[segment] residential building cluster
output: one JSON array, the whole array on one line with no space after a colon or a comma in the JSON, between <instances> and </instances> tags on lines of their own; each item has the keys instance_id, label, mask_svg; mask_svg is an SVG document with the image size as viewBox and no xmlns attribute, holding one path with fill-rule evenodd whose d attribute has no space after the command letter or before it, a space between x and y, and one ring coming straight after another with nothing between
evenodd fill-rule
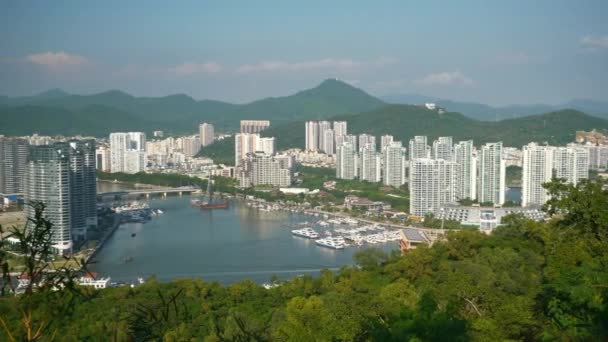
<instances>
[{"instance_id":1,"label":"residential building cluster","mask_svg":"<svg viewBox=\"0 0 608 342\"><path fill-rule=\"evenodd\" d=\"M550 198L548 192L542 185L554 178L565 179L568 183L576 185L580 180L589 178L589 150L584 146L573 144L563 147L547 146L531 143L523 147L522 195L522 206L543 205Z\"/></svg>"},{"instance_id":2,"label":"residential building cluster","mask_svg":"<svg viewBox=\"0 0 608 342\"><path fill-rule=\"evenodd\" d=\"M29 139L0 137L0 192L4 196L18 195L23 197L26 203L42 202L45 206L44 217L53 223L51 240L53 249L59 254L68 254L72 252L73 242L86 239L88 230L97 226L96 197L96 159L94 139L70 139L33 136ZM34 208L26 205L25 210L28 217L34 217Z\"/></svg>"},{"instance_id":3,"label":"residential building cluster","mask_svg":"<svg viewBox=\"0 0 608 342\"><path fill-rule=\"evenodd\" d=\"M262 120L242 120L240 125L241 129L240 133L235 135L235 169L234 173L241 187L262 186L287 187L292 184L295 167L295 155L287 154L276 155L276 142L274 137L263 137L259 134L270 126L270 122Z\"/></svg>"},{"instance_id":4,"label":"residential building cluster","mask_svg":"<svg viewBox=\"0 0 608 342\"><path fill-rule=\"evenodd\" d=\"M408 183L410 194L410 215L421 216L431 213L437 214L442 207L466 199L497 207L505 204L506 186L506 166L523 166L523 206L538 206L544 204L548 198L543 185L554 177L566 179L569 183L576 184L582 179L587 178L589 168L605 168L608 157L608 150L602 145L570 145L563 147L539 146L533 143L521 149L503 147L502 142L487 143L476 149L472 140L454 143L452 137L440 137L430 144L426 136L415 136L409 141L408 148L388 134L380 137L380 150L376 150L376 137L368 134L348 135L344 124L344 131L340 123L334 122L333 129L328 121L306 122L306 150L326 154L334 149L322 136L332 137L327 132L333 132L335 153L336 176L340 179L357 179L373 182L381 182L385 185L398 187ZM336 126L344 134L340 139L335 134Z\"/></svg>"}]
</instances>

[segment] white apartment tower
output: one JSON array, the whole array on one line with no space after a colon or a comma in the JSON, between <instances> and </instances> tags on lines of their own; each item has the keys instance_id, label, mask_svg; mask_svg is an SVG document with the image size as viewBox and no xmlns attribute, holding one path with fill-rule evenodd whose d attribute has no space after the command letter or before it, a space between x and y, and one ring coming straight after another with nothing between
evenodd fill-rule
<instances>
[{"instance_id":1,"label":"white apartment tower","mask_svg":"<svg viewBox=\"0 0 608 342\"><path fill-rule=\"evenodd\" d=\"M315 152L319 150L319 123L315 121L307 121L305 124L305 144L306 144L305 148L307 151L311 151Z\"/></svg>"},{"instance_id":2,"label":"white apartment tower","mask_svg":"<svg viewBox=\"0 0 608 342\"><path fill-rule=\"evenodd\" d=\"M430 148L427 143L427 136L416 136L409 141L409 161L419 158L428 158L430 155Z\"/></svg>"},{"instance_id":3,"label":"white apartment tower","mask_svg":"<svg viewBox=\"0 0 608 342\"><path fill-rule=\"evenodd\" d=\"M23 193L23 176L27 160L29 144L26 139L16 138L9 138L0 136L0 193L8 194L19 193Z\"/></svg>"},{"instance_id":4,"label":"white apartment tower","mask_svg":"<svg viewBox=\"0 0 608 342\"><path fill-rule=\"evenodd\" d=\"M482 146L481 149L479 159L479 193L478 198L480 203L492 202L495 205L502 205L505 200L505 177L506 169L504 160L502 157L502 142L497 142L495 143L488 143Z\"/></svg>"},{"instance_id":5,"label":"white apartment tower","mask_svg":"<svg viewBox=\"0 0 608 342\"><path fill-rule=\"evenodd\" d=\"M361 180L372 182L381 182L381 158L380 154L376 150L376 148L374 144L369 143L360 148L360 154L359 152L360 170L359 174Z\"/></svg>"},{"instance_id":6,"label":"white apartment tower","mask_svg":"<svg viewBox=\"0 0 608 342\"><path fill-rule=\"evenodd\" d=\"M382 136L381 137L381 141L380 150L381 152L384 151L385 147L387 146L394 141L394 137L391 135L384 135Z\"/></svg>"},{"instance_id":7,"label":"white apartment tower","mask_svg":"<svg viewBox=\"0 0 608 342\"><path fill-rule=\"evenodd\" d=\"M366 144L373 144L375 147L376 145L376 140L375 136L367 134L360 134L358 138L358 145L359 149L363 148Z\"/></svg>"},{"instance_id":8,"label":"white apartment tower","mask_svg":"<svg viewBox=\"0 0 608 342\"><path fill-rule=\"evenodd\" d=\"M449 161L453 161L453 146L452 137L440 137L433 142L432 150L434 159L443 159Z\"/></svg>"},{"instance_id":9,"label":"white apartment tower","mask_svg":"<svg viewBox=\"0 0 608 342\"><path fill-rule=\"evenodd\" d=\"M438 214L437 211L443 206L447 204L454 203L456 200L455 184L456 180L456 163L440 159L436 160L428 158L418 158L410 161L410 180L409 184L410 194L410 214L415 216L422 217L430 213Z\"/></svg>"},{"instance_id":10,"label":"white apartment tower","mask_svg":"<svg viewBox=\"0 0 608 342\"><path fill-rule=\"evenodd\" d=\"M322 150L328 155L334 155L335 153L335 140L334 131L333 129L329 129L324 131L324 133L323 146L321 146Z\"/></svg>"},{"instance_id":11,"label":"white apartment tower","mask_svg":"<svg viewBox=\"0 0 608 342\"><path fill-rule=\"evenodd\" d=\"M531 143L523 147L523 167L522 176L523 180L522 185L522 207L533 206L539 206L544 204L549 199L547 191L543 186L544 183L550 182L553 176L553 148L548 146L541 146L535 143Z\"/></svg>"},{"instance_id":12,"label":"white apartment tower","mask_svg":"<svg viewBox=\"0 0 608 342\"><path fill-rule=\"evenodd\" d=\"M553 166L555 178L565 179L569 184L577 185L581 179L589 179L589 151L581 146L572 144L565 147L556 147L554 150Z\"/></svg>"},{"instance_id":13,"label":"white apartment tower","mask_svg":"<svg viewBox=\"0 0 608 342\"><path fill-rule=\"evenodd\" d=\"M336 177L340 179L354 179L357 177L358 163L358 155L355 146L350 142L344 142L337 147L336 158Z\"/></svg>"},{"instance_id":14,"label":"white apartment tower","mask_svg":"<svg viewBox=\"0 0 608 342\"><path fill-rule=\"evenodd\" d=\"M96 166L97 170L104 172L111 172L111 152L109 147L107 146L98 146L96 149Z\"/></svg>"},{"instance_id":15,"label":"white apartment tower","mask_svg":"<svg viewBox=\"0 0 608 342\"><path fill-rule=\"evenodd\" d=\"M473 140L461 141L454 146L454 160L457 164L456 177L456 197L458 200L463 199L467 199L475 200L477 193L476 189L477 181L477 159L474 153L474 149Z\"/></svg>"},{"instance_id":16,"label":"white apartment tower","mask_svg":"<svg viewBox=\"0 0 608 342\"><path fill-rule=\"evenodd\" d=\"M198 136L191 136L189 137L183 137L182 140L182 151L186 157L192 157L196 155L200 151L201 147L201 142Z\"/></svg>"},{"instance_id":17,"label":"white apartment tower","mask_svg":"<svg viewBox=\"0 0 608 342\"><path fill-rule=\"evenodd\" d=\"M266 120L241 120L240 123L240 132L243 133L248 133L252 134L259 133L264 130L268 128L270 125L270 121Z\"/></svg>"},{"instance_id":18,"label":"white apartment tower","mask_svg":"<svg viewBox=\"0 0 608 342\"><path fill-rule=\"evenodd\" d=\"M325 140L325 132L332 129L331 127L331 123L328 121L319 121L318 124L318 149L322 152L327 153L324 149L326 143Z\"/></svg>"},{"instance_id":19,"label":"white apartment tower","mask_svg":"<svg viewBox=\"0 0 608 342\"><path fill-rule=\"evenodd\" d=\"M240 166L249 153L260 152L270 156L274 155L276 152L275 137L262 137L258 134L248 133L240 133L235 135L235 166Z\"/></svg>"},{"instance_id":20,"label":"white apartment tower","mask_svg":"<svg viewBox=\"0 0 608 342\"><path fill-rule=\"evenodd\" d=\"M200 146L205 147L212 144L214 140L214 126L211 124L207 123L203 123L199 125L199 132Z\"/></svg>"},{"instance_id":21,"label":"white apartment tower","mask_svg":"<svg viewBox=\"0 0 608 342\"><path fill-rule=\"evenodd\" d=\"M385 185L399 187L406 182L406 168L407 164L406 155L406 149L403 147L401 142L393 142L386 146L383 152L383 181Z\"/></svg>"},{"instance_id":22,"label":"white apartment tower","mask_svg":"<svg viewBox=\"0 0 608 342\"><path fill-rule=\"evenodd\" d=\"M145 156L146 137L144 133L140 132L127 132L125 133L119 132L110 134L110 156L111 172L135 173L144 171L145 167ZM134 163L135 160L144 162Z\"/></svg>"},{"instance_id":23,"label":"white apartment tower","mask_svg":"<svg viewBox=\"0 0 608 342\"><path fill-rule=\"evenodd\" d=\"M347 122L345 121L334 121L333 124L333 128L335 137L343 136L347 134Z\"/></svg>"},{"instance_id":24,"label":"white apartment tower","mask_svg":"<svg viewBox=\"0 0 608 342\"><path fill-rule=\"evenodd\" d=\"M240 176L241 186L245 187L261 185L269 185L283 187L290 186L292 181L292 169L289 164L284 158L280 158L260 152L249 153L243 161L244 167Z\"/></svg>"}]
</instances>

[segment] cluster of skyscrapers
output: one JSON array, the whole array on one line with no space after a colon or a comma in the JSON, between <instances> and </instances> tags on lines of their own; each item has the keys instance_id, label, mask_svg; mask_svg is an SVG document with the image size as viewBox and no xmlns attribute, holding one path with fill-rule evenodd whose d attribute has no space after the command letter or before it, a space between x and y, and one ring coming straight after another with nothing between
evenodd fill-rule
<instances>
[{"instance_id":1,"label":"cluster of skyscrapers","mask_svg":"<svg viewBox=\"0 0 608 342\"><path fill-rule=\"evenodd\" d=\"M71 254L74 241L86 239L88 229L97 226L96 197L96 168L95 143L94 139L61 141L57 142L48 141L40 145L30 145L26 139L0 137L0 151L2 159L0 163L0 191L4 194L22 194L26 203L41 202L45 205L44 216L53 223L52 232L52 246L58 254ZM34 217L33 207L26 206L27 217Z\"/></svg>"},{"instance_id":2,"label":"cluster of skyscrapers","mask_svg":"<svg viewBox=\"0 0 608 342\"><path fill-rule=\"evenodd\" d=\"M241 187L259 186L264 185L286 187L291 185L295 166L295 159L293 156L276 154L276 143L274 137L263 137L259 134L270 126L270 122L265 120L241 120L241 132L235 135L235 173Z\"/></svg>"},{"instance_id":3,"label":"cluster of skyscrapers","mask_svg":"<svg viewBox=\"0 0 608 342\"><path fill-rule=\"evenodd\" d=\"M408 149L389 135L382 136L380 150L376 150L376 140L374 136L363 134L357 136L345 134L345 139L335 140L336 177L342 179L357 179L373 182L381 182L386 185L397 187L408 183L410 195L410 215L421 216L436 212L443 206L467 199L486 205L499 206L505 203L506 185L506 165L514 153L510 148L507 153L501 142L487 143L476 149L472 140L453 143L452 137L440 137L430 145L426 136L416 136L409 141ZM544 204L549 197L542 185L554 178L562 178L575 185L582 179L587 178L590 165L590 147L572 144L565 147L541 146L533 143L523 147L523 175L522 206L538 206ZM306 122L306 149L312 149L321 146L321 142L315 142L323 130L332 130L326 122ZM327 142L323 141L324 146L330 146Z\"/></svg>"},{"instance_id":4,"label":"cluster of skyscrapers","mask_svg":"<svg viewBox=\"0 0 608 342\"><path fill-rule=\"evenodd\" d=\"M582 146L573 144L563 147L545 146L531 143L523 147L523 161L522 206L543 205L549 198L547 191L541 184L551 181L552 178L558 178L563 179L572 184L577 184L580 180L588 178L590 165L589 160L589 150Z\"/></svg>"},{"instance_id":5,"label":"cluster of skyscrapers","mask_svg":"<svg viewBox=\"0 0 608 342\"><path fill-rule=\"evenodd\" d=\"M144 132L121 132L111 133L109 137L109 145L99 145L96 152L97 165L100 171L109 172L137 173L145 171L147 167L163 169L169 165L179 165L185 163L187 159L195 157L201 149L212 144L215 138L214 125L207 123L201 123L198 128L200 134L180 137L168 137L163 139L164 135L163 131L154 131L154 140L148 141Z\"/></svg>"}]
</instances>

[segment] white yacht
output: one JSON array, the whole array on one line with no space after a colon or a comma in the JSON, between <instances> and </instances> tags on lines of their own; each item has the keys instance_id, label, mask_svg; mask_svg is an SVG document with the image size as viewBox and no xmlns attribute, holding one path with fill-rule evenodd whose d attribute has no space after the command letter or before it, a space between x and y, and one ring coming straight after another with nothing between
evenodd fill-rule
<instances>
[{"instance_id":1,"label":"white yacht","mask_svg":"<svg viewBox=\"0 0 608 342\"><path fill-rule=\"evenodd\" d=\"M320 239L315 241L316 244L320 246L335 249L344 249L345 247L345 242L344 238L340 237L328 237L326 238Z\"/></svg>"},{"instance_id":2,"label":"white yacht","mask_svg":"<svg viewBox=\"0 0 608 342\"><path fill-rule=\"evenodd\" d=\"M319 238L319 234L311 228L306 228L293 230L291 231L293 235L303 237L310 239L315 239Z\"/></svg>"}]
</instances>

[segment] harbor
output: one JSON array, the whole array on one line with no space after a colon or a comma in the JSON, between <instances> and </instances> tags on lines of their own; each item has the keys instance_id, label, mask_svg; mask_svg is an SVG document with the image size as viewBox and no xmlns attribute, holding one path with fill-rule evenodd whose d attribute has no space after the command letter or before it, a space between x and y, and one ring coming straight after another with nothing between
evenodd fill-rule
<instances>
[{"instance_id":1,"label":"harbor","mask_svg":"<svg viewBox=\"0 0 608 342\"><path fill-rule=\"evenodd\" d=\"M247 205L245 201L230 199L229 209L213 210L202 210L191 205L191 196L177 196L139 202L164 213L145 222L134 222L121 224L92 259L90 270L119 282L131 281L140 277L147 278L153 276L162 281L185 277L195 277L227 284L248 278L261 284L266 282L274 275L284 279L307 274L316 275L323 269L336 270L345 265L352 265L354 255L358 250L369 247L367 243L360 246L355 243L343 249L322 248L312 240L292 235L292 230L315 222L319 223L318 228L341 235L346 234L335 229L347 229L347 225L333 225L327 221L324 227L317 216L285 210L263 211ZM398 249L398 242L387 242L373 245L387 251Z\"/></svg>"}]
</instances>

